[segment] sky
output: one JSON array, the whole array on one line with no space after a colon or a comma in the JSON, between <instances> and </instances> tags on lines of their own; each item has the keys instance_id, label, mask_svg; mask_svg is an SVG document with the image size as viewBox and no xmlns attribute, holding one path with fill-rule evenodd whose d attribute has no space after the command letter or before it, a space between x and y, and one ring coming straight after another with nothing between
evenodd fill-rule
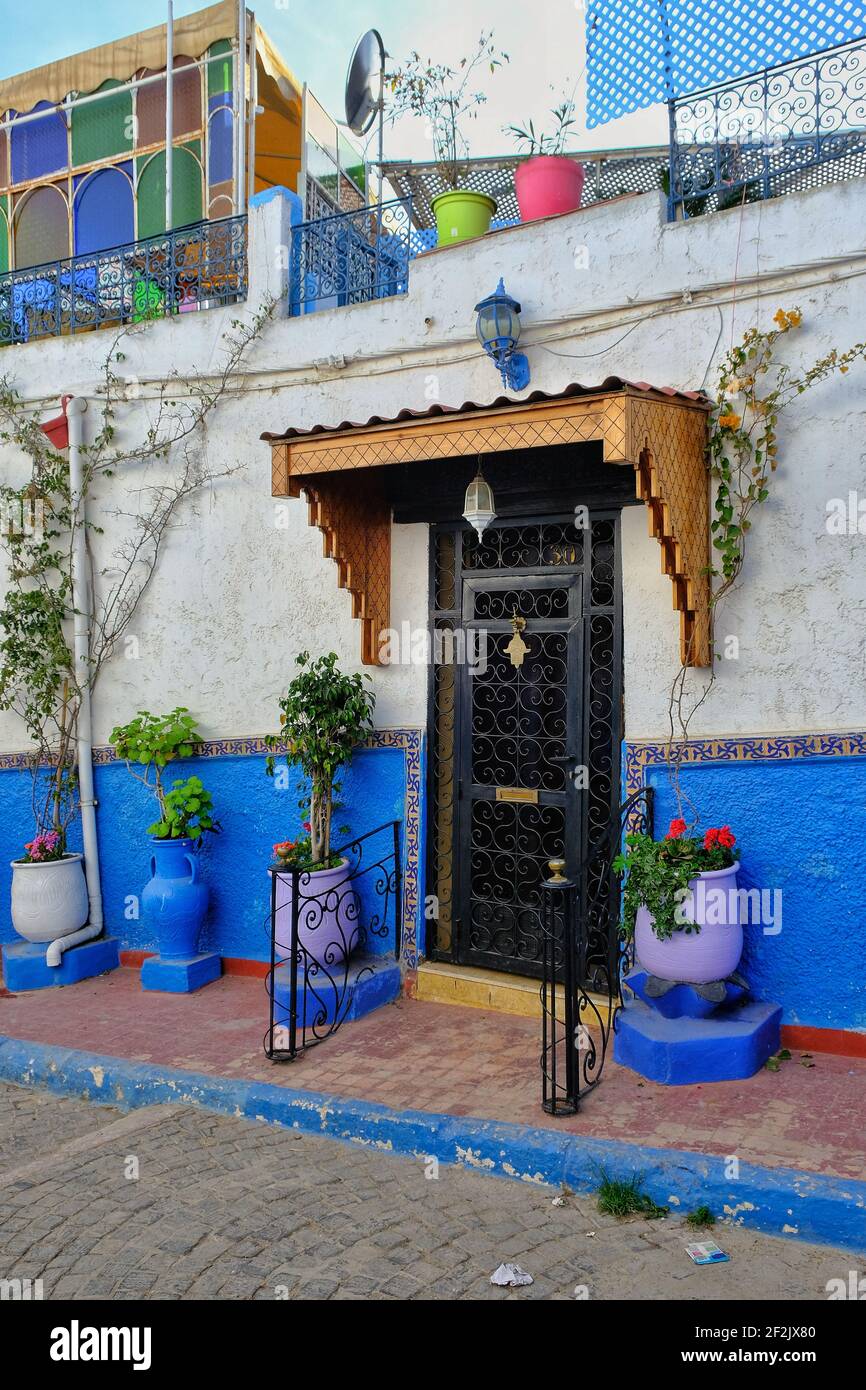
<instances>
[{"instance_id":1,"label":"sky","mask_svg":"<svg viewBox=\"0 0 866 1390\"><path fill-rule=\"evenodd\" d=\"M370 26L380 29L389 55L397 62L415 48L425 57L454 66L473 49L482 29L493 29L496 45L510 55L510 62L493 75L482 74L480 85L489 98L467 130L472 154L511 154L516 148L501 127L533 118L537 128L555 104L575 94L578 120L569 146L581 150L667 143L667 116L664 108L654 108L584 132L584 0L423 0L263 0L259 5L247 4L299 79L305 80L333 116L342 119L345 72L356 39ZM163 0L9 0L0 0L0 78L164 22L167 9ZM408 118L386 132L386 158L428 159L432 153L422 122ZM204 7L200 0L175 0L176 18Z\"/></svg>"}]
</instances>

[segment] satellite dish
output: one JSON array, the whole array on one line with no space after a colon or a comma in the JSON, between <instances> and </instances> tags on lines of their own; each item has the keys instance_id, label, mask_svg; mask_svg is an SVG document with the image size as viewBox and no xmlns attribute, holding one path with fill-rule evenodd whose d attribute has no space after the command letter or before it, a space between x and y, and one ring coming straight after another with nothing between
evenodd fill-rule
<instances>
[{"instance_id":1,"label":"satellite dish","mask_svg":"<svg viewBox=\"0 0 866 1390\"><path fill-rule=\"evenodd\" d=\"M375 29L369 29L357 42L350 63L346 80L345 97L346 123L356 136L366 135L374 123L377 113L381 114L385 60L386 54L380 33Z\"/></svg>"}]
</instances>

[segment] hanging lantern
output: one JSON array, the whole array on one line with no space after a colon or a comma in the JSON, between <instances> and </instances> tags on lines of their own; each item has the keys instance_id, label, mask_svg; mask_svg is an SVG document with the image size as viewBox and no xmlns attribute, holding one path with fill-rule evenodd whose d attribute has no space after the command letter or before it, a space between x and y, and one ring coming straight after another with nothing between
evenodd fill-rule
<instances>
[{"instance_id":1,"label":"hanging lantern","mask_svg":"<svg viewBox=\"0 0 866 1390\"><path fill-rule=\"evenodd\" d=\"M481 541L485 529L496 517L492 488L483 477L479 460L478 470L475 477L469 485L466 492L463 517L473 527Z\"/></svg>"},{"instance_id":2,"label":"hanging lantern","mask_svg":"<svg viewBox=\"0 0 866 1390\"><path fill-rule=\"evenodd\" d=\"M500 372L504 385L513 390L523 390L528 386L530 378L529 365L526 356L515 351L520 338L521 328L520 317L521 305L505 292L504 281L501 277L495 293L482 300L475 308L477 315L476 333L481 344Z\"/></svg>"}]
</instances>

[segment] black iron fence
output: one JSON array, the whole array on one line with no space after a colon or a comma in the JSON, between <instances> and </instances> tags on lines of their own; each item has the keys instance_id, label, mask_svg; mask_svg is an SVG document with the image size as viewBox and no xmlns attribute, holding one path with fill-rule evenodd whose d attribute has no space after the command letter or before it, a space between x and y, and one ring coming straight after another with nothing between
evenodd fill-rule
<instances>
[{"instance_id":1,"label":"black iron fence","mask_svg":"<svg viewBox=\"0 0 866 1390\"><path fill-rule=\"evenodd\" d=\"M335 869L315 871L272 867L269 923L270 963L267 985L270 1004L269 1026L263 1043L269 1060L291 1060L334 1034L350 1014L355 990L374 975L374 957L390 953L385 944L393 941L394 958L400 960L402 937L402 881L399 821L385 824L337 848L331 858L341 861Z\"/></svg>"},{"instance_id":2,"label":"black iron fence","mask_svg":"<svg viewBox=\"0 0 866 1390\"><path fill-rule=\"evenodd\" d=\"M670 164L667 180L670 219L687 218L747 201L756 201L866 174L866 38L669 102Z\"/></svg>"},{"instance_id":3,"label":"black iron fence","mask_svg":"<svg viewBox=\"0 0 866 1390\"><path fill-rule=\"evenodd\" d=\"M629 963L629 947L621 927L620 876L611 868L626 832L641 831L652 834L653 788L643 788L625 800L604 835L592 848L574 877L564 875L565 861L550 861L551 877L543 882L542 962L542 1106L547 1113L558 1116L576 1114L583 1098L599 1084L611 1041L616 1013L622 1003L621 978Z\"/></svg>"},{"instance_id":4,"label":"black iron fence","mask_svg":"<svg viewBox=\"0 0 866 1390\"><path fill-rule=\"evenodd\" d=\"M295 315L333 307L341 307L406 293L408 289L411 232L412 199L407 197L305 222L295 227L292 233L290 308Z\"/></svg>"},{"instance_id":5,"label":"black iron fence","mask_svg":"<svg viewBox=\"0 0 866 1390\"><path fill-rule=\"evenodd\" d=\"M198 223L129 244L6 273L0 277L0 346L106 326L133 324L244 300L247 292L247 218L242 216Z\"/></svg>"}]
</instances>

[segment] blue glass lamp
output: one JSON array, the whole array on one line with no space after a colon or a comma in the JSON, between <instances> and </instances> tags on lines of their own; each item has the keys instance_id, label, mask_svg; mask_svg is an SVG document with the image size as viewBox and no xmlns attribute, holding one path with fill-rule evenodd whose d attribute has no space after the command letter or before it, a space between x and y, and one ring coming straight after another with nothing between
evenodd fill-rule
<instances>
[{"instance_id":1,"label":"blue glass lamp","mask_svg":"<svg viewBox=\"0 0 866 1390\"><path fill-rule=\"evenodd\" d=\"M475 308L478 317L476 330L479 341L500 372L505 388L516 391L524 390L529 384L530 374L528 361L525 355L515 351L520 338L521 327L520 320L521 305L505 292L504 281L501 277L495 293L482 300Z\"/></svg>"}]
</instances>

